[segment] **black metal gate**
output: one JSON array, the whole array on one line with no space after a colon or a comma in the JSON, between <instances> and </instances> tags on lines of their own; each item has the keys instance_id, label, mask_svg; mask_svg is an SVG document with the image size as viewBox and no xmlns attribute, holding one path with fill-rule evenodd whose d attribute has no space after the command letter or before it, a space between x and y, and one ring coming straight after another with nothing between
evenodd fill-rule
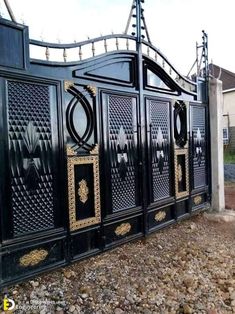
<instances>
[{"instance_id":1,"label":"black metal gate","mask_svg":"<svg viewBox=\"0 0 235 314\"><path fill-rule=\"evenodd\" d=\"M209 181L210 165L209 158L207 88L207 77L190 80L179 74L162 53L149 42L141 38L141 26L142 14L140 1L136 1L137 35L110 35L75 44L62 45L29 40L27 27L4 19L0 19L0 55L0 147L0 175L1 185L0 206L1 210L0 281L2 287L29 277L41 272L64 265L145 235L170 224L208 206L210 200ZM45 51L45 60L34 59L28 52L32 46ZM53 50L61 50L65 62L48 60ZM78 49L79 61L69 61L68 56L71 49ZM83 52L84 47L91 47L91 57L87 59ZM98 43L103 45L103 51L96 56L95 48ZM204 33L204 48L207 48L206 38Z\"/></svg>"}]
</instances>

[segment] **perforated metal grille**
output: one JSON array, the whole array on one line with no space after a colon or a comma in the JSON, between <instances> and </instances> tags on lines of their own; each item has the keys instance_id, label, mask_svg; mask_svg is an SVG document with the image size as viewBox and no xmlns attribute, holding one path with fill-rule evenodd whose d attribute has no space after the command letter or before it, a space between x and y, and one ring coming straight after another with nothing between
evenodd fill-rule
<instances>
[{"instance_id":1,"label":"perforated metal grille","mask_svg":"<svg viewBox=\"0 0 235 314\"><path fill-rule=\"evenodd\" d=\"M43 86L43 85L9 81L8 84L8 114L9 142L11 177L11 204L13 211L13 221L14 235L17 236L25 233L48 229L54 227L53 201L52 170L51 164L52 154L50 110L50 103L49 86ZM36 188L30 187L30 181L27 183L27 172L32 165L37 168L35 175L38 174L38 179ZM33 143L37 143L34 152L30 155L27 148L27 140L28 146L32 148Z\"/></svg>"},{"instance_id":2,"label":"perforated metal grille","mask_svg":"<svg viewBox=\"0 0 235 314\"><path fill-rule=\"evenodd\" d=\"M113 96L109 96L109 140L110 152L111 174L112 205L113 212L124 209L131 208L136 206L136 196L135 160L136 160L135 156L136 152L135 148L134 139L133 120L136 115L136 107L133 103L133 98L129 97ZM123 180L120 175L119 168L120 164L118 162L118 140L121 126L125 133L125 139L127 147L126 151L127 157L127 161L125 165L126 169L125 179Z\"/></svg>"},{"instance_id":3,"label":"perforated metal grille","mask_svg":"<svg viewBox=\"0 0 235 314\"><path fill-rule=\"evenodd\" d=\"M193 106L191 107L192 113L192 120L193 142L193 161L194 183L194 188L197 188L206 185L206 161L205 157L206 153L205 148L205 108L203 107L199 107ZM199 162L198 156L196 151L197 139L198 129L200 130L201 138L201 144L200 146L202 150L202 154Z\"/></svg>"},{"instance_id":4,"label":"perforated metal grille","mask_svg":"<svg viewBox=\"0 0 235 314\"><path fill-rule=\"evenodd\" d=\"M151 137L151 141L152 161L152 167L153 197L154 201L164 198L171 196L170 185L170 164L169 166L170 158L170 148L169 119L169 104L167 103L151 100L149 104L150 108ZM161 131L163 136L163 147L164 161L162 171L160 171L158 162L157 153L159 153L159 149L157 147L159 127Z\"/></svg>"}]
</instances>

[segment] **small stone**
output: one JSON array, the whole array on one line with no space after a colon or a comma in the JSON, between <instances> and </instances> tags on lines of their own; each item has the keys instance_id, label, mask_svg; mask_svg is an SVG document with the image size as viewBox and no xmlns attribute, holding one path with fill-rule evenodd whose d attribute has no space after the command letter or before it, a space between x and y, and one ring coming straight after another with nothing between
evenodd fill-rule
<instances>
[{"instance_id":1,"label":"small stone","mask_svg":"<svg viewBox=\"0 0 235 314\"><path fill-rule=\"evenodd\" d=\"M234 307L235 307L235 301L234 299L231 303L231 306Z\"/></svg>"},{"instance_id":2,"label":"small stone","mask_svg":"<svg viewBox=\"0 0 235 314\"><path fill-rule=\"evenodd\" d=\"M77 308L73 305L72 304L69 308L69 312L73 313L76 309Z\"/></svg>"},{"instance_id":3,"label":"small stone","mask_svg":"<svg viewBox=\"0 0 235 314\"><path fill-rule=\"evenodd\" d=\"M235 291L233 291L230 295L230 299L233 300L235 300Z\"/></svg>"},{"instance_id":4,"label":"small stone","mask_svg":"<svg viewBox=\"0 0 235 314\"><path fill-rule=\"evenodd\" d=\"M161 250L164 248L160 245L157 245L157 247Z\"/></svg>"},{"instance_id":5,"label":"small stone","mask_svg":"<svg viewBox=\"0 0 235 314\"><path fill-rule=\"evenodd\" d=\"M91 293L92 292L90 287L88 286L81 286L79 290L80 294L86 294L90 295Z\"/></svg>"},{"instance_id":6,"label":"small stone","mask_svg":"<svg viewBox=\"0 0 235 314\"><path fill-rule=\"evenodd\" d=\"M59 306L57 306L56 309L56 311L62 311L63 309Z\"/></svg>"},{"instance_id":7,"label":"small stone","mask_svg":"<svg viewBox=\"0 0 235 314\"><path fill-rule=\"evenodd\" d=\"M69 279L72 277L75 277L76 275L74 271L68 270L64 270L64 272L63 273L66 278Z\"/></svg>"},{"instance_id":8,"label":"small stone","mask_svg":"<svg viewBox=\"0 0 235 314\"><path fill-rule=\"evenodd\" d=\"M189 288L196 287L197 285L197 283L195 279L193 278L195 277L189 276L185 276L185 278L183 280L184 283L187 288Z\"/></svg>"},{"instance_id":9,"label":"small stone","mask_svg":"<svg viewBox=\"0 0 235 314\"><path fill-rule=\"evenodd\" d=\"M130 295L127 295L126 299L132 304L135 303L133 299Z\"/></svg>"},{"instance_id":10,"label":"small stone","mask_svg":"<svg viewBox=\"0 0 235 314\"><path fill-rule=\"evenodd\" d=\"M186 314L192 314L193 312L192 308L187 304L183 305L183 313Z\"/></svg>"},{"instance_id":11,"label":"small stone","mask_svg":"<svg viewBox=\"0 0 235 314\"><path fill-rule=\"evenodd\" d=\"M193 230L197 229L196 228L196 224L195 223L191 223L190 225L190 229Z\"/></svg>"},{"instance_id":12,"label":"small stone","mask_svg":"<svg viewBox=\"0 0 235 314\"><path fill-rule=\"evenodd\" d=\"M84 293L82 294L81 295L82 299L84 299L88 298L89 295L85 293Z\"/></svg>"},{"instance_id":13,"label":"small stone","mask_svg":"<svg viewBox=\"0 0 235 314\"><path fill-rule=\"evenodd\" d=\"M13 290L12 294L13 292L13 295L17 295L18 293L18 291L17 290Z\"/></svg>"},{"instance_id":14,"label":"small stone","mask_svg":"<svg viewBox=\"0 0 235 314\"><path fill-rule=\"evenodd\" d=\"M31 285L34 287L38 287L39 286L39 282L35 281L30 281Z\"/></svg>"},{"instance_id":15,"label":"small stone","mask_svg":"<svg viewBox=\"0 0 235 314\"><path fill-rule=\"evenodd\" d=\"M120 308L116 308L114 312L114 314L121 314L125 312Z\"/></svg>"}]
</instances>

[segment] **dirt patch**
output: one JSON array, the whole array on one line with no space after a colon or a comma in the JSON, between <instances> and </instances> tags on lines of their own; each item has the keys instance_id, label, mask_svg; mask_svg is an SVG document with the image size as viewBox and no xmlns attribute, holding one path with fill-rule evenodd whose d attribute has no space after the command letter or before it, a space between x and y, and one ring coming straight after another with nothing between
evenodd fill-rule
<instances>
[{"instance_id":1,"label":"dirt patch","mask_svg":"<svg viewBox=\"0 0 235 314\"><path fill-rule=\"evenodd\" d=\"M225 205L226 209L234 209L235 211L235 183L233 182L226 182L225 185Z\"/></svg>"}]
</instances>

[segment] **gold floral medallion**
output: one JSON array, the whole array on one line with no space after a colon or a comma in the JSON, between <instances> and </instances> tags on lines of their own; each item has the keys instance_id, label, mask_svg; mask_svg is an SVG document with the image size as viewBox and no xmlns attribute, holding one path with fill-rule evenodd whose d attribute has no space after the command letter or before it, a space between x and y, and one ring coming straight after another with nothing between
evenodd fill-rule
<instances>
[{"instance_id":1,"label":"gold floral medallion","mask_svg":"<svg viewBox=\"0 0 235 314\"><path fill-rule=\"evenodd\" d=\"M128 233L130 232L131 228L131 227L130 223L122 223L122 224L118 226L115 230L115 234L118 236L123 236Z\"/></svg>"},{"instance_id":2,"label":"gold floral medallion","mask_svg":"<svg viewBox=\"0 0 235 314\"><path fill-rule=\"evenodd\" d=\"M80 200L81 202L85 204L88 199L89 189L87 185L87 181L83 179L79 182L78 196L79 194Z\"/></svg>"}]
</instances>

